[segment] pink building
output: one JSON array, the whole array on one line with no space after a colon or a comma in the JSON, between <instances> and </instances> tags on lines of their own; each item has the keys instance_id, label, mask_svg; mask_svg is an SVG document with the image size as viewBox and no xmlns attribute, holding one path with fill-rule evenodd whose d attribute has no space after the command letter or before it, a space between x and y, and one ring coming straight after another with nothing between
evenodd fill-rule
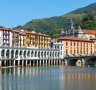
<instances>
[{"instance_id":1,"label":"pink building","mask_svg":"<svg viewBox=\"0 0 96 90\"><path fill-rule=\"evenodd\" d=\"M0 28L0 46L7 46L5 47L9 46L7 47L12 46L12 37L11 30L8 28L6 28L2 26Z\"/></svg>"}]
</instances>

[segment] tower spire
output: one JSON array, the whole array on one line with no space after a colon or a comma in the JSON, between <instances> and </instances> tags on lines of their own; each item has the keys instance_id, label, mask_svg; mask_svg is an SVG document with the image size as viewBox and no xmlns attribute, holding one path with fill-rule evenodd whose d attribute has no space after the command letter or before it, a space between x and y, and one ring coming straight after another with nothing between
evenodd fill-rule
<instances>
[{"instance_id":1,"label":"tower spire","mask_svg":"<svg viewBox=\"0 0 96 90\"><path fill-rule=\"evenodd\" d=\"M67 21L67 33L69 34L73 34L74 33L73 28L74 30L73 23L72 19L69 18Z\"/></svg>"}]
</instances>

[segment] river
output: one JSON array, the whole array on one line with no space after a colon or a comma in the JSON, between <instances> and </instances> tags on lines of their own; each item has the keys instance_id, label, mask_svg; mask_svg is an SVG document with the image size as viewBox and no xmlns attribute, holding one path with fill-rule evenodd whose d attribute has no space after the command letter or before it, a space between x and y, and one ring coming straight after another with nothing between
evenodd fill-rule
<instances>
[{"instance_id":1,"label":"river","mask_svg":"<svg viewBox=\"0 0 96 90\"><path fill-rule=\"evenodd\" d=\"M68 66L40 66L38 67L20 67L8 68L0 69L0 90L96 90L96 67L84 67Z\"/></svg>"}]
</instances>

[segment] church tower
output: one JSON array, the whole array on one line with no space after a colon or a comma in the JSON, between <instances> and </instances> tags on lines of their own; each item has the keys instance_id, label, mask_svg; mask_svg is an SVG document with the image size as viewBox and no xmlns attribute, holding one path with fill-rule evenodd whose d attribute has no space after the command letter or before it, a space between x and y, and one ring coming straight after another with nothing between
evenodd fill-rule
<instances>
[{"instance_id":1,"label":"church tower","mask_svg":"<svg viewBox=\"0 0 96 90\"><path fill-rule=\"evenodd\" d=\"M69 34L73 35L74 33L74 31L73 28L74 30L73 23L72 19L68 19L67 22L67 34Z\"/></svg>"},{"instance_id":2,"label":"church tower","mask_svg":"<svg viewBox=\"0 0 96 90\"><path fill-rule=\"evenodd\" d=\"M83 37L83 33L80 26L78 26L78 33L77 31L78 37L82 38L80 37Z\"/></svg>"}]
</instances>

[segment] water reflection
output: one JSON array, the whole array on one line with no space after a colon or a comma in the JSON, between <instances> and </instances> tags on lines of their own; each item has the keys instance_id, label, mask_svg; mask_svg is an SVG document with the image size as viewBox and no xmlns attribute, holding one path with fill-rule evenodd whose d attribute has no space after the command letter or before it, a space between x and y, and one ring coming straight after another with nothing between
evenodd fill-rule
<instances>
[{"instance_id":1,"label":"water reflection","mask_svg":"<svg viewBox=\"0 0 96 90\"><path fill-rule=\"evenodd\" d=\"M96 90L96 84L95 86L96 80L96 71L95 67L90 68L86 67L75 67L65 66L67 67L61 66L54 66L46 67L48 66L45 66L41 67L19 67L4 69L0 70L0 90Z\"/></svg>"}]
</instances>

